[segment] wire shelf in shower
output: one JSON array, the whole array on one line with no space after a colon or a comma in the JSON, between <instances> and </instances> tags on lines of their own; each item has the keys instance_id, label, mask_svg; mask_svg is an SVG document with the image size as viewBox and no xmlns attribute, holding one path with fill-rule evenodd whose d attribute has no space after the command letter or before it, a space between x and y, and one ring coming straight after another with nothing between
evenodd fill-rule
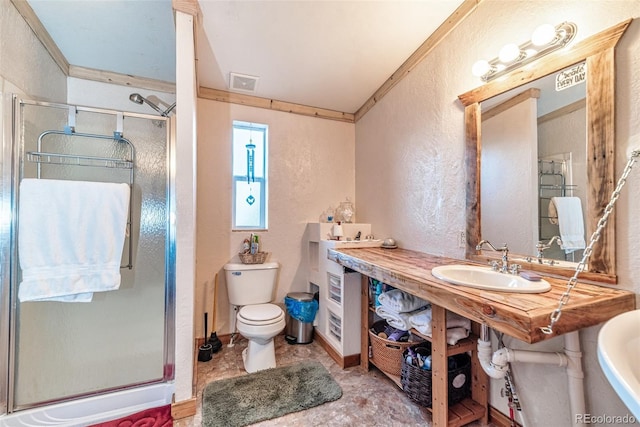
<instances>
[{"instance_id":1,"label":"wire shelf in shower","mask_svg":"<svg viewBox=\"0 0 640 427\"><path fill-rule=\"evenodd\" d=\"M123 169L133 169L133 161L124 159L107 157L73 155L57 153L41 152L27 152L27 161L38 163L44 163L62 165L101 167Z\"/></svg>"}]
</instances>

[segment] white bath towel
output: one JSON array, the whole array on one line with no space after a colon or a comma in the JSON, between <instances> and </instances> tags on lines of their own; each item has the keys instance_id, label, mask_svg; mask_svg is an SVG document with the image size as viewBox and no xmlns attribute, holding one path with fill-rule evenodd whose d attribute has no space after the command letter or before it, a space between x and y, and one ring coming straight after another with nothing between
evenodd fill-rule
<instances>
[{"instance_id":1,"label":"white bath towel","mask_svg":"<svg viewBox=\"0 0 640 427\"><path fill-rule=\"evenodd\" d=\"M556 223L559 227L560 238L562 243L561 247L567 254L586 247L582 207L579 197L553 197L550 202L549 207L549 213L550 221L557 217Z\"/></svg>"},{"instance_id":2,"label":"white bath towel","mask_svg":"<svg viewBox=\"0 0 640 427\"><path fill-rule=\"evenodd\" d=\"M412 328L409 323L409 318L412 313L400 313L389 309L382 305L379 305L376 309L376 314L382 318L386 320L389 325L395 328L406 331Z\"/></svg>"},{"instance_id":3,"label":"white bath towel","mask_svg":"<svg viewBox=\"0 0 640 427\"><path fill-rule=\"evenodd\" d=\"M448 328L446 331L446 340L449 345L454 345L460 340L469 336L469 330L462 327L456 327L452 328ZM431 338L431 330L429 333L425 333L425 335Z\"/></svg>"},{"instance_id":4,"label":"white bath towel","mask_svg":"<svg viewBox=\"0 0 640 427\"><path fill-rule=\"evenodd\" d=\"M378 298L381 305L385 306L388 310L400 313L412 312L428 304L429 303L415 296L397 289L394 289L389 291L381 293Z\"/></svg>"},{"instance_id":5,"label":"white bath towel","mask_svg":"<svg viewBox=\"0 0 640 427\"><path fill-rule=\"evenodd\" d=\"M120 264L125 237L129 204L129 186L125 184L39 179L23 179L20 185L18 250L22 277L18 294L20 301L50 301L83 302L91 301L92 293L118 289L120 285Z\"/></svg>"},{"instance_id":6,"label":"white bath towel","mask_svg":"<svg viewBox=\"0 0 640 427\"><path fill-rule=\"evenodd\" d=\"M408 319L410 326L424 334L431 334L432 324L432 311L430 307L412 314ZM447 328L463 328L467 330L471 329L471 321L451 311L446 311L446 320Z\"/></svg>"}]
</instances>

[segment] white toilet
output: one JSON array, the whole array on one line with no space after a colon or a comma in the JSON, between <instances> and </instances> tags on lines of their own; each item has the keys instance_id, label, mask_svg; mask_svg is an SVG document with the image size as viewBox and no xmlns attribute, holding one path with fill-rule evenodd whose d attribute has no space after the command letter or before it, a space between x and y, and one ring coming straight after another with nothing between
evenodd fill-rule
<instances>
[{"instance_id":1,"label":"white toilet","mask_svg":"<svg viewBox=\"0 0 640 427\"><path fill-rule=\"evenodd\" d=\"M277 274L279 266L277 262L270 262L261 264L247 264L229 263L224 266L229 302L233 305L240 307L236 319L236 328L241 335L248 339L248 346L243 352L243 358L245 370L250 373L276 367L275 352L273 338L283 330L286 324L284 311L277 305L271 303L276 285Z\"/></svg>"}]
</instances>

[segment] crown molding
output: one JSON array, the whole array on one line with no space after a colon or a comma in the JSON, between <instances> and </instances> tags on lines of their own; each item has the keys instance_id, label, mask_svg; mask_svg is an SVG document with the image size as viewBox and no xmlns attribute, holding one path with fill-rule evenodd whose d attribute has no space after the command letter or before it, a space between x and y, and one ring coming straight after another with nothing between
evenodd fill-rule
<instances>
[{"instance_id":1,"label":"crown molding","mask_svg":"<svg viewBox=\"0 0 640 427\"><path fill-rule=\"evenodd\" d=\"M131 75L83 67L70 65L68 76L71 77L113 84L169 93L176 93L176 87L175 83Z\"/></svg>"},{"instance_id":2,"label":"crown molding","mask_svg":"<svg viewBox=\"0 0 640 427\"><path fill-rule=\"evenodd\" d=\"M198 93L199 97L205 99L267 109L284 112L319 118L341 121L350 123L354 123L354 114L332 110L319 108L277 100L230 92L200 86Z\"/></svg>"}]
</instances>

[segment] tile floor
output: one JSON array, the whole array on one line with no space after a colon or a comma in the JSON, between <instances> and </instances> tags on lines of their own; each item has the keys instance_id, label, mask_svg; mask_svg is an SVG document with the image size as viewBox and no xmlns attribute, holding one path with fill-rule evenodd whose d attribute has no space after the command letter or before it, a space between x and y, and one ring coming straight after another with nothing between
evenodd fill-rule
<instances>
[{"instance_id":1,"label":"tile floor","mask_svg":"<svg viewBox=\"0 0 640 427\"><path fill-rule=\"evenodd\" d=\"M322 426L431 426L431 415L427 410L414 403L389 379L374 367L365 374L358 366L342 370L316 341L305 345L289 345L281 334L275 338L276 346L276 359L279 367L310 359L319 361L326 367L343 391L342 397L336 401L327 403L314 408L255 424L255 426L294 426L299 427ZM198 362L197 395L197 411L195 416L175 421L174 427L201 427L201 415L202 393L205 386L212 381L247 374L244 370L241 353L248 343L242 336L233 347L224 346L209 362ZM470 424L475 427L480 424Z\"/></svg>"}]
</instances>

